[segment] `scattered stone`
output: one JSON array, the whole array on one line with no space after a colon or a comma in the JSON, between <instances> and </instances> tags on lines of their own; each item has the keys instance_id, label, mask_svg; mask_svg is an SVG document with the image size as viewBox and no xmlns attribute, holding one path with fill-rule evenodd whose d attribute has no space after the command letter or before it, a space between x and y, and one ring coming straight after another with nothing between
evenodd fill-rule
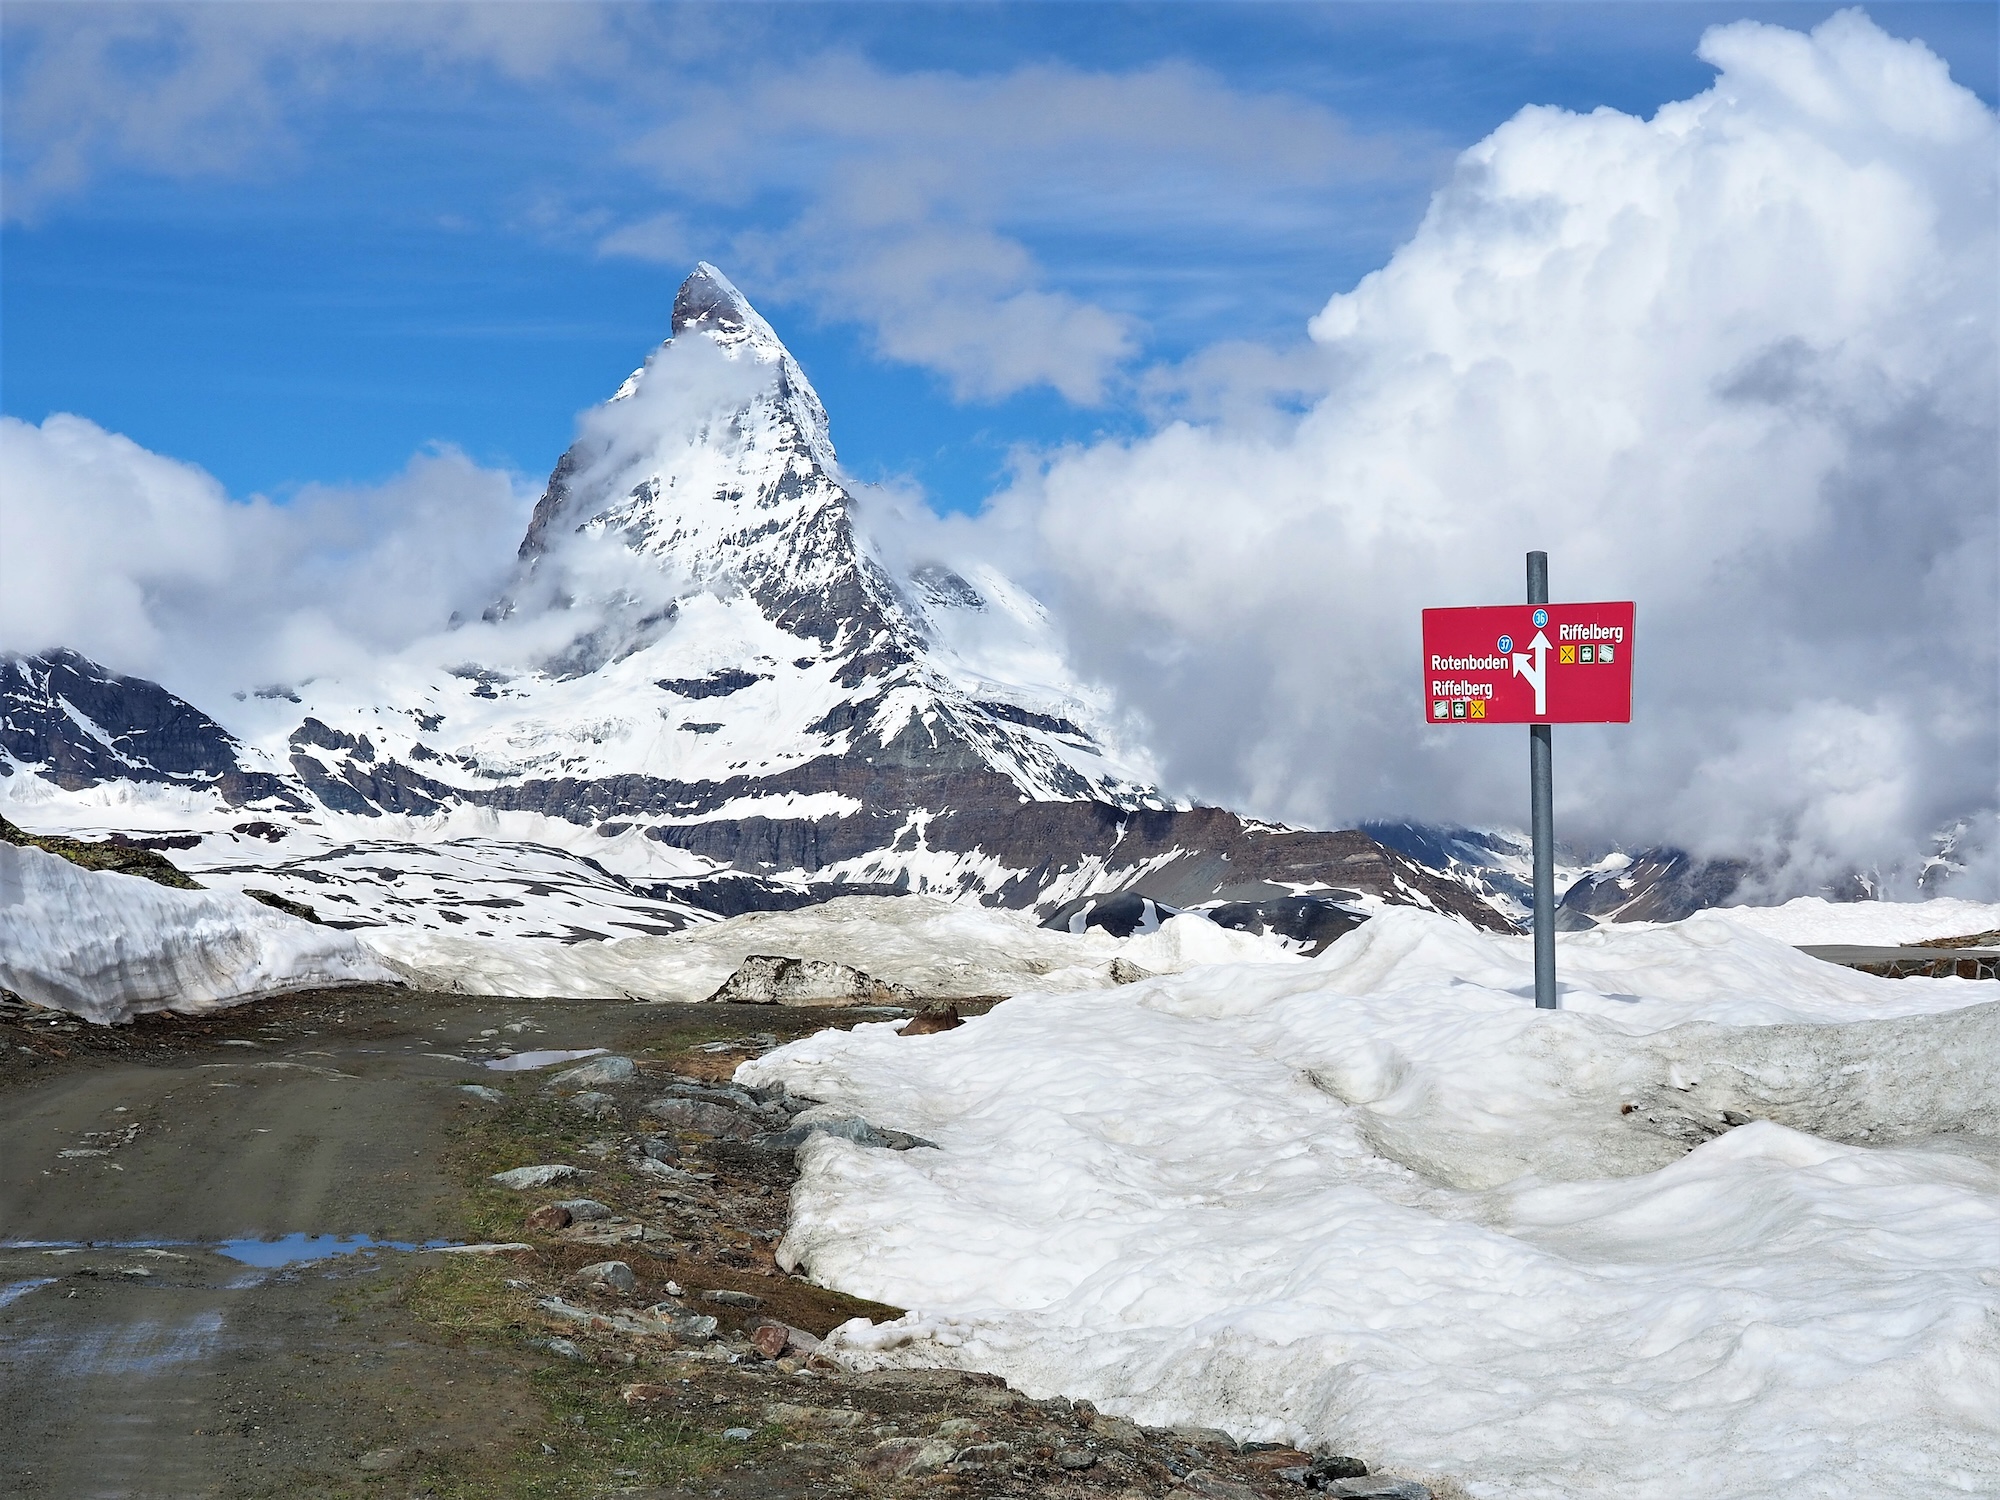
<instances>
[{"instance_id":1,"label":"scattered stone","mask_svg":"<svg viewBox=\"0 0 2000 1500\"><path fill-rule=\"evenodd\" d=\"M1320 1485L1321 1493L1356 1500L1433 1500L1433 1491L1419 1482L1379 1474L1363 1477L1336 1479Z\"/></svg>"},{"instance_id":2,"label":"scattered stone","mask_svg":"<svg viewBox=\"0 0 2000 1500\"><path fill-rule=\"evenodd\" d=\"M587 1358L579 1346L569 1339L560 1337L550 1337L536 1342L547 1351L566 1359L582 1361Z\"/></svg>"},{"instance_id":3,"label":"scattered stone","mask_svg":"<svg viewBox=\"0 0 2000 1500\"><path fill-rule=\"evenodd\" d=\"M588 1265L579 1269L574 1275L579 1282L601 1286L621 1294L628 1295L637 1289L637 1276L626 1262L612 1260Z\"/></svg>"},{"instance_id":4,"label":"scattered stone","mask_svg":"<svg viewBox=\"0 0 2000 1500\"><path fill-rule=\"evenodd\" d=\"M789 1343L789 1329L783 1324L767 1323L753 1330L750 1337L751 1344L767 1359L775 1360L785 1352Z\"/></svg>"},{"instance_id":5,"label":"scattered stone","mask_svg":"<svg viewBox=\"0 0 2000 1500\"><path fill-rule=\"evenodd\" d=\"M864 1472L879 1478L891 1478L901 1475L919 1475L936 1472L952 1461L957 1452L951 1444L932 1439L890 1438L877 1443L862 1456L859 1465Z\"/></svg>"},{"instance_id":6,"label":"scattered stone","mask_svg":"<svg viewBox=\"0 0 2000 1500\"><path fill-rule=\"evenodd\" d=\"M1010 1412L1025 1404L1025 1399L1017 1392L1003 1386L995 1388L975 1388L962 1393L962 1399L969 1405L997 1412Z\"/></svg>"},{"instance_id":7,"label":"scattered stone","mask_svg":"<svg viewBox=\"0 0 2000 1500\"><path fill-rule=\"evenodd\" d=\"M383 1448L363 1454L355 1460L355 1468L368 1473L389 1473L402 1467L408 1462L408 1455L405 1450L394 1448Z\"/></svg>"},{"instance_id":8,"label":"scattered stone","mask_svg":"<svg viewBox=\"0 0 2000 1500\"><path fill-rule=\"evenodd\" d=\"M708 1303L754 1310L759 1309L763 1306L763 1299L753 1294L727 1289L704 1290L701 1294L701 1299Z\"/></svg>"},{"instance_id":9,"label":"scattered stone","mask_svg":"<svg viewBox=\"0 0 2000 1500\"><path fill-rule=\"evenodd\" d=\"M1114 957L1107 966L1108 976L1114 984L1121 985L1135 983L1154 976L1151 972L1122 957Z\"/></svg>"},{"instance_id":10,"label":"scattered stone","mask_svg":"<svg viewBox=\"0 0 2000 1500\"><path fill-rule=\"evenodd\" d=\"M629 1058L608 1055L594 1058L578 1066L566 1070L550 1079L548 1087L560 1089L590 1089L605 1085L626 1083L633 1079L637 1071L634 1062Z\"/></svg>"},{"instance_id":11,"label":"scattered stone","mask_svg":"<svg viewBox=\"0 0 2000 1500\"><path fill-rule=\"evenodd\" d=\"M1144 1434L1138 1426L1127 1419L1100 1413L1089 1422L1090 1429L1096 1435L1106 1440L1129 1446L1141 1445L1144 1441Z\"/></svg>"},{"instance_id":12,"label":"scattered stone","mask_svg":"<svg viewBox=\"0 0 2000 1500\"><path fill-rule=\"evenodd\" d=\"M829 960L751 954L710 998L711 1002L797 1006L847 1006L871 1004L904 1005L915 999L913 993L903 986L881 981L858 969Z\"/></svg>"},{"instance_id":13,"label":"scattered stone","mask_svg":"<svg viewBox=\"0 0 2000 1500\"><path fill-rule=\"evenodd\" d=\"M712 1316L690 1313L672 1303L660 1303L648 1310L652 1316L664 1322L677 1341L689 1343L705 1342L715 1336L719 1328L719 1321Z\"/></svg>"},{"instance_id":14,"label":"scattered stone","mask_svg":"<svg viewBox=\"0 0 2000 1500\"><path fill-rule=\"evenodd\" d=\"M536 1208L525 1217L525 1227L532 1231L552 1231L569 1227L574 1221L574 1214L560 1203L549 1203Z\"/></svg>"},{"instance_id":15,"label":"scattered stone","mask_svg":"<svg viewBox=\"0 0 2000 1500\"><path fill-rule=\"evenodd\" d=\"M901 1030L900 1035L907 1037L933 1034L961 1027L964 1023L955 1005L945 1005L927 1008L911 1019Z\"/></svg>"},{"instance_id":16,"label":"scattered stone","mask_svg":"<svg viewBox=\"0 0 2000 1500\"><path fill-rule=\"evenodd\" d=\"M766 1150L795 1151L815 1134L835 1135L867 1148L905 1150L921 1147L936 1149L936 1143L906 1132L878 1128L858 1116L825 1116L807 1120L799 1120L783 1131L757 1135L751 1143Z\"/></svg>"},{"instance_id":17,"label":"scattered stone","mask_svg":"<svg viewBox=\"0 0 2000 1500\"><path fill-rule=\"evenodd\" d=\"M961 1439L980 1432L980 1424L970 1419L954 1416L939 1423L934 1435L942 1439Z\"/></svg>"},{"instance_id":18,"label":"scattered stone","mask_svg":"<svg viewBox=\"0 0 2000 1500\"><path fill-rule=\"evenodd\" d=\"M678 1342L682 1336L673 1319L664 1319L651 1313L637 1313L623 1309L602 1310L575 1305L559 1297L544 1297L537 1300L537 1307L549 1316L582 1325L593 1332L644 1338L669 1338ZM713 1319L701 1319L700 1322L713 1323Z\"/></svg>"},{"instance_id":19,"label":"scattered stone","mask_svg":"<svg viewBox=\"0 0 2000 1500\"><path fill-rule=\"evenodd\" d=\"M769 1424L790 1427L821 1427L847 1429L859 1426L863 1419L861 1413L849 1408L831 1408L811 1407L785 1403L775 1403L765 1408L764 1419Z\"/></svg>"},{"instance_id":20,"label":"scattered stone","mask_svg":"<svg viewBox=\"0 0 2000 1500\"><path fill-rule=\"evenodd\" d=\"M1061 1448L1056 1452L1056 1461L1059 1467L1067 1471L1081 1472L1094 1466L1097 1461L1097 1455L1089 1450L1082 1448Z\"/></svg>"},{"instance_id":21,"label":"scattered stone","mask_svg":"<svg viewBox=\"0 0 2000 1500\"><path fill-rule=\"evenodd\" d=\"M1369 1472L1365 1462L1351 1456L1323 1454L1310 1460L1309 1477L1314 1484L1321 1484L1335 1480L1366 1477Z\"/></svg>"},{"instance_id":22,"label":"scattered stone","mask_svg":"<svg viewBox=\"0 0 2000 1500\"><path fill-rule=\"evenodd\" d=\"M677 1096L667 1096L652 1101L645 1106L646 1112L678 1128L734 1139L748 1139L761 1133L761 1124L752 1117L733 1107L704 1100Z\"/></svg>"},{"instance_id":23,"label":"scattered stone","mask_svg":"<svg viewBox=\"0 0 2000 1500\"><path fill-rule=\"evenodd\" d=\"M1013 1462L1014 1450L1008 1443L996 1441L968 1446L958 1451L953 1460L953 1468L1008 1467Z\"/></svg>"},{"instance_id":24,"label":"scattered stone","mask_svg":"<svg viewBox=\"0 0 2000 1500\"><path fill-rule=\"evenodd\" d=\"M689 1172L648 1156L634 1158L632 1165L641 1175L686 1186L714 1181L714 1174Z\"/></svg>"},{"instance_id":25,"label":"scattered stone","mask_svg":"<svg viewBox=\"0 0 2000 1500\"><path fill-rule=\"evenodd\" d=\"M612 1211L606 1204L587 1198L557 1200L555 1205L569 1213L573 1222L579 1223L606 1220L613 1217Z\"/></svg>"},{"instance_id":26,"label":"scattered stone","mask_svg":"<svg viewBox=\"0 0 2000 1500\"><path fill-rule=\"evenodd\" d=\"M484 1102L497 1104L506 1103L506 1096L500 1091L486 1086L474 1084L458 1085L459 1091L466 1093Z\"/></svg>"},{"instance_id":27,"label":"scattered stone","mask_svg":"<svg viewBox=\"0 0 2000 1500\"><path fill-rule=\"evenodd\" d=\"M615 1118L617 1111L617 1101L611 1096L599 1091L586 1091L575 1094L568 1101L568 1107L593 1119L604 1119Z\"/></svg>"},{"instance_id":28,"label":"scattered stone","mask_svg":"<svg viewBox=\"0 0 2000 1500\"><path fill-rule=\"evenodd\" d=\"M628 1406L642 1405L648 1402L668 1399L679 1394L680 1388L673 1385L640 1382L628 1384L622 1387L620 1392L621 1400Z\"/></svg>"},{"instance_id":29,"label":"scattered stone","mask_svg":"<svg viewBox=\"0 0 2000 1500\"><path fill-rule=\"evenodd\" d=\"M491 1175L490 1180L510 1189L521 1190L546 1186L583 1175L576 1167L558 1164L546 1164L513 1169Z\"/></svg>"},{"instance_id":30,"label":"scattered stone","mask_svg":"<svg viewBox=\"0 0 2000 1500\"><path fill-rule=\"evenodd\" d=\"M1219 1429L1197 1426L1175 1426L1169 1429L1174 1437L1185 1443L1204 1448L1218 1448L1234 1454L1238 1449L1237 1441L1228 1433Z\"/></svg>"},{"instance_id":31,"label":"scattered stone","mask_svg":"<svg viewBox=\"0 0 2000 1500\"><path fill-rule=\"evenodd\" d=\"M748 1442L753 1435L753 1429L742 1427L733 1427L724 1430L723 1436L725 1440Z\"/></svg>"},{"instance_id":32,"label":"scattered stone","mask_svg":"<svg viewBox=\"0 0 2000 1500\"><path fill-rule=\"evenodd\" d=\"M1198 1496L1202 1500L1261 1500L1255 1490L1246 1485L1224 1479L1206 1470L1197 1470L1180 1479L1180 1488L1172 1493L1177 1497Z\"/></svg>"}]
</instances>

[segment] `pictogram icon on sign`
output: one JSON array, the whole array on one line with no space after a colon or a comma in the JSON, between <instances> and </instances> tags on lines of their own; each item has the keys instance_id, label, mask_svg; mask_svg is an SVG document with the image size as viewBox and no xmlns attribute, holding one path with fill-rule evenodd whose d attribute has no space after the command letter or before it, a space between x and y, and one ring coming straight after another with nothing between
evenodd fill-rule
<instances>
[{"instance_id":1,"label":"pictogram icon on sign","mask_svg":"<svg viewBox=\"0 0 2000 1500\"><path fill-rule=\"evenodd\" d=\"M1564 645L1559 648L1559 664L1577 664L1578 660L1577 647L1573 645Z\"/></svg>"}]
</instances>

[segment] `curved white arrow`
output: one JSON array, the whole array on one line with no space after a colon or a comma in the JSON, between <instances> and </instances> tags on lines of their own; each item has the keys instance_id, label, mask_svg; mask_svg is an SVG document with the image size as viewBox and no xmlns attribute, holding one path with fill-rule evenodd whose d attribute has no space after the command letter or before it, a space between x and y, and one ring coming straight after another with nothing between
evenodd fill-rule
<instances>
[{"instance_id":1,"label":"curved white arrow","mask_svg":"<svg viewBox=\"0 0 2000 1500\"><path fill-rule=\"evenodd\" d=\"M1533 655L1533 665L1527 653L1513 653L1512 660L1514 673L1527 679L1535 694L1535 715L1538 721L1546 715L1546 658L1551 644L1539 629L1529 645Z\"/></svg>"}]
</instances>

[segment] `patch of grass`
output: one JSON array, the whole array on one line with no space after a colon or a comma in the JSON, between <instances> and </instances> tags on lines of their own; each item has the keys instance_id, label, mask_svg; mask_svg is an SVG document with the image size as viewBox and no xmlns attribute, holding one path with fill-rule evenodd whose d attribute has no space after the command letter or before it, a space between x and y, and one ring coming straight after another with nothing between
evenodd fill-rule
<instances>
[{"instance_id":1,"label":"patch of grass","mask_svg":"<svg viewBox=\"0 0 2000 1500\"><path fill-rule=\"evenodd\" d=\"M506 1284L513 1269L509 1263L476 1256L438 1255L411 1279L406 1300L413 1315L425 1325L456 1338L505 1337L525 1323L529 1306L522 1292Z\"/></svg>"},{"instance_id":2,"label":"patch of grass","mask_svg":"<svg viewBox=\"0 0 2000 1500\"><path fill-rule=\"evenodd\" d=\"M515 1084L505 1105L466 1104L460 1114L465 1123L448 1150L447 1161L459 1174L465 1188L461 1209L467 1234L479 1239L512 1239L520 1233L522 1216L542 1197L501 1188L489 1180L492 1174L522 1166L561 1161L596 1166L580 1156L580 1147L603 1132L597 1124L562 1110L559 1101L532 1087ZM587 1189L564 1183L545 1196L581 1196Z\"/></svg>"},{"instance_id":3,"label":"patch of grass","mask_svg":"<svg viewBox=\"0 0 2000 1500\"><path fill-rule=\"evenodd\" d=\"M509 1450L489 1451L476 1462L433 1460L421 1465L426 1490L437 1500L489 1500L501 1496L532 1500L588 1496L688 1481L730 1463L752 1463L782 1437L777 1429L765 1429L747 1443L727 1441L721 1434L726 1420L718 1415L711 1430L672 1414L641 1412L625 1407L618 1395L620 1382L632 1376L564 1361L534 1374L533 1381L551 1417L547 1427Z\"/></svg>"}]
</instances>

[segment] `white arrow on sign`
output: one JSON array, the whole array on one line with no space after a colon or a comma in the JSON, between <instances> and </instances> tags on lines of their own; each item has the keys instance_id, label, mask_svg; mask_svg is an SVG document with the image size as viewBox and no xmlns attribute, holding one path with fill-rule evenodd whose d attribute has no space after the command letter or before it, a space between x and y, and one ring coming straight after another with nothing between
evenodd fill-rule
<instances>
[{"instance_id":1,"label":"white arrow on sign","mask_svg":"<svg viewBox=\"0 0 2000 1500\"><path fill-rule=\"evenodd\" d=\"M1533 655L1533 666L1527 653L1513 653L1512 660L1514 673L1527 679L1535 694L1535 714L1538 719L1545 716L1546 656L1551 644L1539 629L1529 645Z\"/></svg>"}]
</instances>

